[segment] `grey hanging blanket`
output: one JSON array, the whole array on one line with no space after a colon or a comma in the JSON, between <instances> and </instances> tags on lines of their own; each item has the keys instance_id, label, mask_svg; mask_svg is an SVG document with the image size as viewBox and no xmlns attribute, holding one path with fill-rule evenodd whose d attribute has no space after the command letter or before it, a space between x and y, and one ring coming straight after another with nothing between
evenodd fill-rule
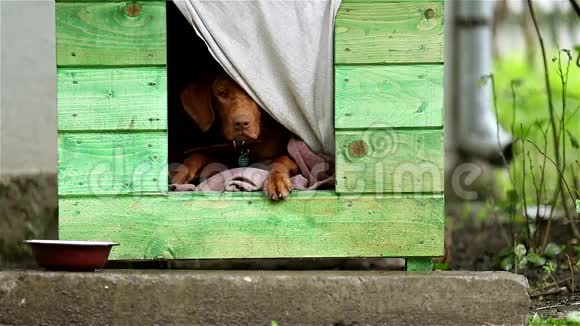
<instances>
[{"instance_id":1,"label":"grey hanging blanket","mask_svg":"<svg viewBox=\"0 0 580 326\"><path fill-rule=\"evenodd\" d=\"M279 122L302 139L316 152L334 153L333 41L335 17L342 0L175 0L174 2L206 44L212 55L238 84L265 110Z\"/></svg>"}]
</instances>

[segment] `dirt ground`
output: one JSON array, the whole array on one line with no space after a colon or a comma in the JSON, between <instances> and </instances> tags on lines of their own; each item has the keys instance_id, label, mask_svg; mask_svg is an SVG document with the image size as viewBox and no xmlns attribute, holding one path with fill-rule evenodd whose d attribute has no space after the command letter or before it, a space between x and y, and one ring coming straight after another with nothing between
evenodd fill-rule
<instances>
[{"instance_id":1,"label":"dirt ground","mask_svg":"<svg viewBox=\"0 0 580 326\"><path fill-rule=\"evenodd\" d=\"M456 270L500 270L498 254L506 249L511 241L511 227L508 223L500 222L493 216L489 218L480 219L473 217L450 218L448 225L452 231L448 235L450 253L449 269ZM537 313L544 317L563 318L570 312L580 310L580 274L576 268L574 275L563 267L553 272L553 279L543 272L541 268L529 269L522 272L528 279L530 284L530 295L532 302L530 313ZM550 237L561 243L573 243L580 239L574 239L569 226L562 222L558 222L553 225Z\"/></svg>"}]
</instances>

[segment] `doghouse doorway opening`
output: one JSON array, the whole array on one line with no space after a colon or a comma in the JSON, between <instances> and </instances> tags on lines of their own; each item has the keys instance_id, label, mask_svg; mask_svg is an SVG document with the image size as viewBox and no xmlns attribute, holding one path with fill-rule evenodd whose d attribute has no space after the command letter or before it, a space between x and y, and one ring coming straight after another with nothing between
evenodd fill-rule
<instances>
[{"instance_id":1,"label":"doghouse doorway opening","mask_svg":"<svg viewBox=\"0 0 580 326\"><path fill-rule=\"evenodd\" d=\"M261 109L262 131L256 143L247 147L252 148L249 156L259 156L266 143L270 143L269 139L280 139L280 142L275 142L278 154L267 154L266 159L250 158L250 165L242 165L243 155L237 146L238 142L227 141L222 136L223 131L216 112L214 122L209 130L202 131L194 114L193 118L186 111L182 102L182 92L191 85L211 74L223 70L212 54L203 40L196 32L182 12L172 0L167 5L167 50L168 98L169 170L173 171L194 153L209 150L219 158L217 163L213 163L211 168L204 168L200 178L192 180L193 185L178 186L170 185L170 191L224 191L219 185L225 185L225 191L255 191L261 190L263 181L269 178L270 165L282 156L286 156L297 162L304 163L297 166L298 174L285 184L293 183L295 189L306 190L310 189L325 190L334 190L333 159L326 155L319 155L312 152L307 144L296 137L290 137L291 133L277 123L268 113ZM226 171L218 177L204 183L202 188L195 185L207 180L216 173ZM274 190L274 193L289 193L283 190ZM213 181L223 177L225 182ZM214 92L214 100L220 99ZM239 167L248 167L251 169L236 169ZM266 134L265 130L275 131Z\"/></svg>"},{"instance_id":2,"label":"doghouse doorway opening","mask_svg":"<svg viewBox=\"0 0 580 326\"><path fill-rule=\"evenodd\" d=\"M219 65L211 55L202 39L198 37L194 30L172 1L167 1L167 62L168 84L168 130L169 160L170 164L177 164L184 161L187 151L196 147L203 146L204 140L208 138L194 127L190 118L183 109L180 100L180 93L186 86L191 81L210 71L218 69Z\"/></svg>"},{"instance_id":3,"label":"doghouse doorway opening","mask_svg":"<svg viewBox=\"0 0 580 326\"><path fill-rule=\"evenodd\" d=\"M168 82L168 154L170 171L184 162L194 150L202 148L210 148L215 146L215 140L220 138L219 128L213 128L208 132L202 132L194 124L191 117L185 112L180 97L181 92L193 81L201 78L210 72L222 70L220 65L213 57L204 41L198 36L194 29L173 1L167 1L167 60ZM334 166L325 163L328 168L324 169L321 175L325 182L330 178L326 174L331 174ZM334 190L334 181L321 183L320 190ZM171 192L180 188L170 187ZM194 188L184 187L180 191ZM310 185L308 180L302 184ZM228 166L228 168L235 168L235 166ZM195 180L196 184L202 180ZM268 114L262 110L263 115ZM285 141L283 147L287 146Z\"/></svg>"}]
</instances>

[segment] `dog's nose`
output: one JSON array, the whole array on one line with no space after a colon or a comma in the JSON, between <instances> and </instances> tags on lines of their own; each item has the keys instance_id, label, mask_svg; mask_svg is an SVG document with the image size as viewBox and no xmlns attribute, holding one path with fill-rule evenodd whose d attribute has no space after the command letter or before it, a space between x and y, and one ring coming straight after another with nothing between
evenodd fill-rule
<instances>
[{"instance_id":1,"label":"dog's nose","mask_svg":"<svg viewBox=\"0 0 580 326\"><path fill-rule=\"evenodd\" d=\"M244 115L242 116L238 116L234 121L234 125L236 129L241 130L247 129L249 127L251 120L252 119L248 116Z\"/></svg>"}]
</instances>

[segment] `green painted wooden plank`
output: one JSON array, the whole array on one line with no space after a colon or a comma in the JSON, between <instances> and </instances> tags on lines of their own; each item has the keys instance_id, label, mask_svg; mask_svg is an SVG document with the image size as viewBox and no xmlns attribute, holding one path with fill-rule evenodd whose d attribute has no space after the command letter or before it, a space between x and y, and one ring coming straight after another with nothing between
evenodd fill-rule
<instances>
[{"instance_id":1,"label":"green painted wooden plank","mask_svg":"<svg viewBox=\"0 0 580 326\"><path fill-rule=\"evenodd\" d=\"M145 132L143 133L63 133L58 136L58 179L59 195L67 195L76 194L83 195L106 194L119 194L145 192L167 192L167 132Z\"/></svg>"},{"instance_id":2,"label":"green painted wooden plank","mask_svg":"<svg viewBox=\"0 0 580 326\"><path fill-rule=\"evenodd\" d=\"M427 126L432 127L443 126L443 83L444 72L443 65L390 65L386 66L338 66L335 70L335 106L335 128L400 127L418 127Z\"/></svg>"},{"instance_id":3,"label":"green painted wooden plank","mask_svg":"<svg viewBox=\"0 0 580 326\"><path fill-rule=\"evenodd\" d=\"M443 200L441 196L378 197L374 196L338 196L332 193L320 192L295 193L287 201L276 203L264 199L262 193L242 194L225 193L216 195L196 194L137 197L60 198L60 239L107 240L119 242L120 246L114 249L112 259L137 259L244 258L305 257L343 257L416 256L443 255Z\"/></svg>"},{"instance_id":4,"label":"green painted wooden plank","mask_svg":"<svg viewBox=\"0 0 580 326\"><path fill-rule=\"evenodd\" d=\"M406 259L406 268L405 268L407 272L429 272L433 270L433 265L432 258L430 257L411 257Z\"/></svg>"},{"instance_id":5,"label":"green painted wooden plank","mask_svg":"<svg viewBox=\"0 0 580 326\"><path fill-rule=\"evenodd\" d=\"M127 7L132 2L107 2L103 3L93 2L83 3L56 3L56 23L57 65L62 66L85 66L104 65L108 66L149 65L164 65L166 61L166 21L165 2L147 2L138 4L139 8L134 17L127 13Z\"/></svg>"},{"instance_id":6,"label":"green painted wooden plank","mask_svg":"<svg viewBox=\"0 0 580 326\"><path fill-rule=\"evenodd\" d=\"M370 129L357 131L336 131L336 176L337 180L336 191L343 193L428 193L432 192L439 193L443 191L444 154L443 141L443 130L404 130L382 129Z\"/></svg>"},{"instance_id":7,"label":"green painted wooden plank","mask_svg":"<svg viewBox=\"0 0 580 326\"><path fill-rule=\"evenodd\" d=\"M59 131L100 130L167 130L167 75L165 67L137 67L135 68L59 68L57 73L58 127Z\"/></svg>"},{"instance_id":8,"label":"green painted wooden plank","mask_svg":"<svg viewBox=\"0 0 580 326\"><path fill-rule=\"evenodd\" d=\"M444 31L443 2L416 2L358 3L344 3L341 7L337 17L335 29L335 64L413 63L442 63L444 51L443 47Z\"/></svg>"}]
</instances>

